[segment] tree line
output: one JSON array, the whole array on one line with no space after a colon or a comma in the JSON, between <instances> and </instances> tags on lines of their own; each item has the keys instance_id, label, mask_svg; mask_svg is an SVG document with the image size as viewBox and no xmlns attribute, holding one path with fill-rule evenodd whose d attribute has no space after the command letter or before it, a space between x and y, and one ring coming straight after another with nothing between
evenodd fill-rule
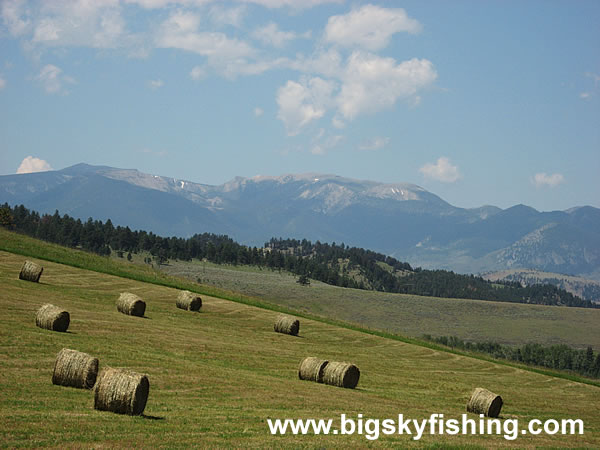
<instances>
[{"instance_id":1,"label":"tree line","mask_svg":"<svg viewBox=\"0 0 600 450\"><path fill-rule=\"evenodd\" d=\"M291 272L304 280L308 278L337 286L386 292L443 297L586 307L598 306L551 285L536 285L523 287L517 282L491 283L480 277L456 274L450 271L412 268L410 264L370 250L348 246L344 244L313 242L306 240L273 238L261 248L242 245L227 236L210 233L196 234L189 238L164 237L142 230L132 230L126 226L114 226L110 219L104 222L90 218L86 221L55 213L42 215L21 205L12 207L5 203L0 208L0 225L39 239L108 256L114 251L121 256L126 252L129 258L131 253L149 252L158 264L164 264L170 259L184 260L203 259L217 264L250 265Z\"/></svg>"},{"instance_id":2,"label":"tree line","mask_svg":"<svg viewBox=\"0 0 600 450\"><path fill-rule=\"evenodd\" d=\"M546 346L534 343L529 343L514 347L491 341L483 342L468 342L454 336L447 336L433 337L427 334L422 337L428 341L437 343L452 348L488 354L495 358L519 362L528 365L539 366L558 370L569 371L593 378L600 378L600 353L595 354L592 347L588 346L586 350L577 350L563 344Z\"/></svg>"}]
</instances>

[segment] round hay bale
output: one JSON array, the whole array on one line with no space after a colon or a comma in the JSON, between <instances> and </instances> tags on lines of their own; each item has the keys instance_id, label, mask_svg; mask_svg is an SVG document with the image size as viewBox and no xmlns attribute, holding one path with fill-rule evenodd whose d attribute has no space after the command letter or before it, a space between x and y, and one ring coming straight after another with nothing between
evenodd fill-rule
<instances>
[{"instance_id":1,"label":"round hay bale","mask_svg":"<svg viewBox=\"0 0 600 450\"><path fill-rule=\"evenodd\" d=\"M36 325L41 328L61 332L66 332L70 323L70 316L68 312L58 307L51 304L45 304L36 312Z\"/></svg>"},{"instance_id":2,"label":"round hay bale","mask_svg":"<svg viewBox=\"0 0 600 450\"><path fill-rule=\"evenodd\" d=\"M199 311L202 306L202 301L201 297L196 294L186 290L184 291L180 291L176 300L176 307L184 310L195 311Z\"/></svg>"},{"instance_id":3,"label":"round hay bale","mask_svg":"<svg viewBox=\"0 0 600 450\"><path fill-rule=\"evenodd\" d=\"M43 267L31 261L26 260L22 267L19 275L19 279L24 280L35 282L39 282L41 276L43 271Z\"/></svg>"},{"instance_id":4,"label":"round hay bale","mask_svg":"<svg viewBox=\"0 0 600 450\"><path fill-rule=\"evenodd\" d=\"M118 311L124 314L135 316L143 317L145 312L146 306L145 302L138 296L134 294L124 292L126 293L121 293L116 303Z\"/></svg>"},{"instance_id":5,"label":"round hay bale","mask_svg":"<svg viewBox=\"0 0 600 450\"><path fill-rule=\"evenodd\" d=\"M92 389L96 381L99 363L98 359L88 354L71 349L63 348L58 354L55 362L52 380L52 384L87 389Z\"/></svg>"},{"instance_id":6,"label":"round hay bale","mask_svg":"<svg viewBox=\"0 0 600 450\"><path fill-rule=\"evenodd\" d=\"M299 331L300 324L299 320L293 317L284 315L279 315L276 319L274 326L274 331L285 334L292 335L296 336Z\"/></svg>"},{"instance_id":7,"label":"round hay bale","mask_svg":"<svg viewBox=\"0 0 600 450\"><path fill-rule=\"evenodd\" d=\"M342 362L330 362L325 368L323 375L323 381L325 384L352 389L355 388L358 383L360 376L360 370L353 364Z\"/></svg>"},{"instance_id":8,"label":"round hay bale","mask_svg":"<svg viewBox=\"0 0 600 450\"><path fill-rule=\"evenodd\" d=\"M106 368L100 374L94 388L94 408L98 410L109 411L120 414L137 415L142 415L147 402L149 391L149 381L146 375L127 370L120 369Z\"/></svg>"},{"instance_id":9,"label":"round hay bale","mask_svg":"<svg viewBox=\"0 0 600 450\"><path fill-rule=\"evenodd\" d=\"M323 382L323 374L325 369L328 364L328 360L322 360L318 358L314 357L307 357L302 360L300 364L298 373L301 380L307 380L316 382L321 383Z\"/></svg>"},{"instance_id":10,"label":"round hay bale","mask_svg":"<svg viewBox=\"0 0 600 450\"><path fill-rule=\"evenodd\" d=\"M489 417L498 417L503 404L502 398L494 393L484 388L475 388L467 404L467 411L477 414L483 414Z\"/></svg>"}]
</instances>

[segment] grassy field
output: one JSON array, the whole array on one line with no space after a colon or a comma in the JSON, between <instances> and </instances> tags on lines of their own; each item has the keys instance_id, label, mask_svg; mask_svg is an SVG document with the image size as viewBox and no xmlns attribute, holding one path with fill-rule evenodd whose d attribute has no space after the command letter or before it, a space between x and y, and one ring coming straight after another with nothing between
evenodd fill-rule
<instances>
[{"instance_id":1,"label":"grassy field","mask_svg":"<svg viewBox=\"0 0 600 450\"><path fill-rule=\"evenodd\" d=\"M195 281L199 279L205 284L229 289L295 310L332 318L407 336L420 337L424 334L439 336L456 336L464 340L477 341L493 340L503 344L515 345L531 342L543 344L565 344L577 348L585 348L590 345L596 350L600 350L600 309L589 309L455 299L448 299L340 288L314 281L307 287L298 285L295 277L287 273L249 267L223 266L195 261L190 263L171 261L169 265L161 266L161 270L173 275L184 276Z\"/></svg>"},{"instance_id":2,"label":"grassy field","mask_svg":"<svg viewBox=\"0 0 600 450\"><path fill-rule=\"evenodd\" d=\"M0 319L0 445L7 447L188 447L289 447L444 446L502 447L559 446L600 447L600 418L597 413L600 388L410 344L303 318L298 338L272 332L276 312L204 295L202 312L192 313L174 308L177 289L35 259L45 267L40 284L18 280L18 272L25 257L0 250ZM516 441L507 441L501 436L444 436L425 434L419 442L406 435L381 436L377 441L368 441L364 435L341 435L271 436L266 419L289 418L333 419L338 426L340 413L356 419L359 414L372 419L396 418L400 413L411 419L427 419L431 413L443 413L445 418L460 418L471 389L484 386L504 396L503 420L518 419L522 427L529 419L581 419L586 423L584 436L520 435ZM87 352L99 358L101 366L122 367L149 374L151 389L144 417L132 417L94 411L92 392L51 385L54 357L63 346ZM312 355L356 364L362 372L357 390L350 390L303 381L297 379L297 365L303 357ZM34 326L35 310L48 301L71 312L69 333L55 333ZM143 297L148 305L144 319L117 313L114 302L121 291L133 292Z\"/></svg>"}]
</instances>

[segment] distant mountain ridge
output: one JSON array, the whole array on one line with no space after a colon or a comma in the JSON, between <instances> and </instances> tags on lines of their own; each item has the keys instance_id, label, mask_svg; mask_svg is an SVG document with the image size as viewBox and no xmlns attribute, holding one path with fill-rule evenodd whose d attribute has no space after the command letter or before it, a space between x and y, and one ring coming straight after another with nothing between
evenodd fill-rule
<instances>
[{"instance_id":1,"label":"distant mountain ridge","mask_svg":"<svg viewBox=\"0 0 600 450\"><path fill-rule=\"evenodd\" d=\"M276 176L237 177L219 187L140 172L136 170L79 164L62 170L29 174L0 176L0 203L21 204L38 211L52 213L56 210L84 220L91 217L154 232L164 236L190 236L195 233L208 232L227 234L243 244L261 245L272 237L285 237L343 243L388 254L416 266L454 270L458 272L480 272L519 268L528 268L600 279L600 209L588 206L572 208L566 211L539 212L522 204L503 210L494 206L466 209L453 206L434 194L414 184L365 181L317 173Z\"/></svg>"}]
</instances>

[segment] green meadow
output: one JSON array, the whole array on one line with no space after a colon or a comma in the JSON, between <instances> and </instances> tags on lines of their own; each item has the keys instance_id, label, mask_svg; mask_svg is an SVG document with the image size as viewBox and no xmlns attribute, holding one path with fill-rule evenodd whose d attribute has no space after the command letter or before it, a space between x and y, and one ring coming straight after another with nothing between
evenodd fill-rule
<instances>
[{"instance_id":1,"label":"green meadow","mask_svg":"<svg viewBox=\"0 0 600 450\"><path fill-rule=\"evenodd\" d=\"M517 345L532 342L546 345L564 344L581 349L591 346L596 350L600 350L600 309L573 308L461 299L450 299L349 289L314 281L308 286L301 286L296 282L297 278L291 274L252 267L219 265L203 262L170 261L168 265L161 266L161 271L220 288L225 288L261 299L266 302L306 313L358 324L365 327L418 338L426 334L437 336L456 336L464 340L479 342L492 340L502 344Z\"/></svg>"},{"instance_id":2,"label":"green meadow","mask_svg":"<svg viewBox=\"0 0 600 450\"><path fill-rule=\"evenodd\" d=\"M235 285L205 287L154 271L148 267L117 262L0 231L0 444L4 447L282 447L286 448L347 447L535 447L600 447L600 387L531 370L418 345L407 339L361 329L357 326L322 319L316 314L329 314L326 310L301 313L299 337L272 332L278 307L246 294L235 293ZM365 434L341 435L270 435L267 419L332 419L337 427L341 413L352 419L395 419L400 414L420 421L435 413L460 420L472 388L483 386L503 396L504 402L500 421L517 420L522 429L530 419L583 419L584 435L521 434L512 442L501 435L443 435L426 433L417 441L407 434L380 435L378 440L367 440ZM63 348L72 348L98 357L101 367L122 367L149 375L150 393L144 416L132 417L93 410L93 392L53 385L51 381L55 356ZM298 380L299 361L308 356L355 363L362 373L357 388L352 390ZM43 303L52 303L71 312L71 324L66 334L36 328L35 313ZM145 318L127 316L116 312L115 301L124 290L141 296L147 303ZM178 287L204 292L202 309L198 314L175 308ZM45 266L40 284L18 280L19 269L26 257ZM303 309L297 305L278 302L285 307ZM312 293L319 287L313 283L307 290Z\"/></svg>"}]
</instances>

